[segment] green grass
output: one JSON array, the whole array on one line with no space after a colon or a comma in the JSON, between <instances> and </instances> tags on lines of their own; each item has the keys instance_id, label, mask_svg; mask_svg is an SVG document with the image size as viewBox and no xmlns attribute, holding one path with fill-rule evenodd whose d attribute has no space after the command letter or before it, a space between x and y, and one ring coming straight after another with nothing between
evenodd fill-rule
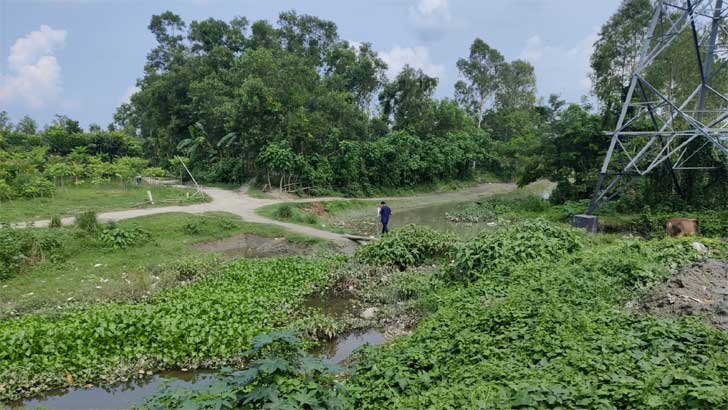
<instances>
[{"instance_id":1,"label":"green grass","mask_svg":"<svg viewBox=\"0 0 728 410\"><path fill-rule=\"evenodd\" d=\"M138 186L131 184L124 186L113 184L98 186L85 185L59 187L52 198L21 199L0 203L0 222L25 222L51 218L56 215L65 216L71 216L88 210L99 212L135 208L158 207L206 202L209 198L194 195L194 190L163 186L151 185L144 185ZM147 191L151 191L155 204L149 204L147 198Z\"/></svg>"},{"instance_id":2,"label":"green grass","mask_svg":"<svg viewBox=\"0 0 728 410\"><path fill-rule=\"evenodd\" d=\"M267 237L285 237L294 242L304 245L325 246L324 241L299 234L292 234L280 227L269 225L244 222L234 215L222 213L198 215L170 213L131 219L117 223L121 227L139 227L150 233L151 241L141 245L123 249L109 249L102 246L96 238L70 227L56 229L70 238L63 243L62 260L57 262L47 262L27 268L24 272L11 279L0 282L0 316L16 313L22 313L62 305L103 301L136 299L157 291L165 284L154 278L157 266L206 254L203 250L193 248L193 244L229 237L242 232ZM195 226L195 233L191 233L189 225Z\"/></svg>"}]
</instances>

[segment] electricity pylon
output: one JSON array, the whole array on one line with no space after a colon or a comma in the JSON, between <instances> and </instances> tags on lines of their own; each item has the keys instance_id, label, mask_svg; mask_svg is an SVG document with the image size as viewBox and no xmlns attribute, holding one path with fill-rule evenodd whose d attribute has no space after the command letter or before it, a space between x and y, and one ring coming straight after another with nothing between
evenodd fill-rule
<instances>
[{"instance_id":1,"label":"electricity pylon","mask_svg":"<svg viewBox=\"0 0 728 410\"><path fill-rule=\"evenodd\" d=\"M643 41L623 106L598 178L597 184L586 214L591 216L604 200L608 200L622 192L634 178L649 174L660 166L668 167L678 191L682 192L675 173L681 170L707 170L714 168L695 161L697 153L713 150L720 155L728 155L728 98L714 82L728 62L728 29L722 0L657 0L652 18ZM694 72L688 77L696 78L694 87L687 97L676 97L676 81L663 81L655 85L648 79L654 62L679 39L688 40L695 51L688 57L694 60ZM660 64L670 64L663 58ZM690 79L683 77L681 83Z\"/></svg>"}]
</instances>

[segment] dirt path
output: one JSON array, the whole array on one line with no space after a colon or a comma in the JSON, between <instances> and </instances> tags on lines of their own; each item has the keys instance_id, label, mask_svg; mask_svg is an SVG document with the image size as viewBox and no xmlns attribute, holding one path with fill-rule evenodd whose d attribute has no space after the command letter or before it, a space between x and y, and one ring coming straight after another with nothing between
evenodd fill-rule
<instances>
[{"instance_id":1,"label":"dirt path","mask_svg":"<svg viewBox=\"0 0 728 410\"><path fill-rule=\"evenodd\" d=\"M281 226L293 232L332 241L344 252L353 252L356 244L342 235L306 226L278 221L261 216L256 213L256 209L269 205L287 202L307 202L322 201L349 198L329 197L291 200L254 198L244 192L234 191L218 188L205 187L201 190L211 198L210 202L184 206L175 206L107 212L98 214L98 221L103 222L117 221L144 216L177 212L197 214L209 212L225 212L237 215L244 221ZM459 191L443 193L429 193L404 197L382 198L394 200L415 200L421 204L425 204L449 201L463 201L476 198L485 195L509 191L516 188L513 184L490 183L475 186ZM50 224L50 220L35 221L33 226L46 227ZM63 225L74 224L75 217L62 218Z\"/></svg>"}]
</instances>

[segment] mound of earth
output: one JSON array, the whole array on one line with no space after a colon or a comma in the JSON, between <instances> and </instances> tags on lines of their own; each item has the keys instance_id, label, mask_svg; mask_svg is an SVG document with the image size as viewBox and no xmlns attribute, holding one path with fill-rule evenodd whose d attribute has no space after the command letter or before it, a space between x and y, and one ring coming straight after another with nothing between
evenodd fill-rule
<instances>
[{"instance_id":1,"label":"mound of earth","mask_svg":"<svg viewBox=\"0 0 728 410\"><path fill-rule=\"evenodd\" d=\"M728 260L715 260L709 259L684 268L668 282L658 286L641 303L640 310L657 315L697 315L701 316L721 329L728 330Z\"/></svg>"},{"instance_id":2,"label":"mound of earth","mask_svg":"<svg viewBox=\"0 0 728 410\"><path fill-rule=\"evenodd\" d=\"M285 238L272 238L251 234L241 234L232 237L203 243L195 245L196 248L212 252L220 252L229 257L260 257L283 256L305 254L309 252L311 248L309 246L292 242Z\"/></svg>"}]
</instances>

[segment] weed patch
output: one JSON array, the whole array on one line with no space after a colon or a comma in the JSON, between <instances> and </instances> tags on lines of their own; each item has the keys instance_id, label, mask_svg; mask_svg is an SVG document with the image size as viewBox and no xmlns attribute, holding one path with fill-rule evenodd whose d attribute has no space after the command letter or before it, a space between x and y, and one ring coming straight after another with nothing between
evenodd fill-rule
<instances>
[{"instance_id":1,"label":"weed patch","mask_svg":"<svg viewBox=\"0 0 728 410\"><path fill-rule=\"evenodd\" d=\"M33 314L0 321L0 399L15 398L40 388L62 387L67 384L65 373L71 374L76 384L95 383L101 378L111 381L116 377L129 376L129 367L166 368L222 363L240 358L240 354L249 348L253 336L288 323L297 313L306 295L327 282L332 268L332 261L295 258L263 260L241 260L230 265L217 274L206 276L189 285L163 291L147 304L108 304L91 306L85 310L50 316Z\"/></svg>"},{"instance_id":2,"label":"weed patch","mask_svg":"<svg viewBox=\"0 0 728 410\"><path fill-rule=\"evenodd\" d=\"M380 265L394 265L403 269L409 266L417 266L429 260L446 256L452 251L455 240L452 236L424 227L412 225L407 226L397 229L377 240L360 247L357 251L355 258L361 262Z\"/></svg>"}]
</instances>

